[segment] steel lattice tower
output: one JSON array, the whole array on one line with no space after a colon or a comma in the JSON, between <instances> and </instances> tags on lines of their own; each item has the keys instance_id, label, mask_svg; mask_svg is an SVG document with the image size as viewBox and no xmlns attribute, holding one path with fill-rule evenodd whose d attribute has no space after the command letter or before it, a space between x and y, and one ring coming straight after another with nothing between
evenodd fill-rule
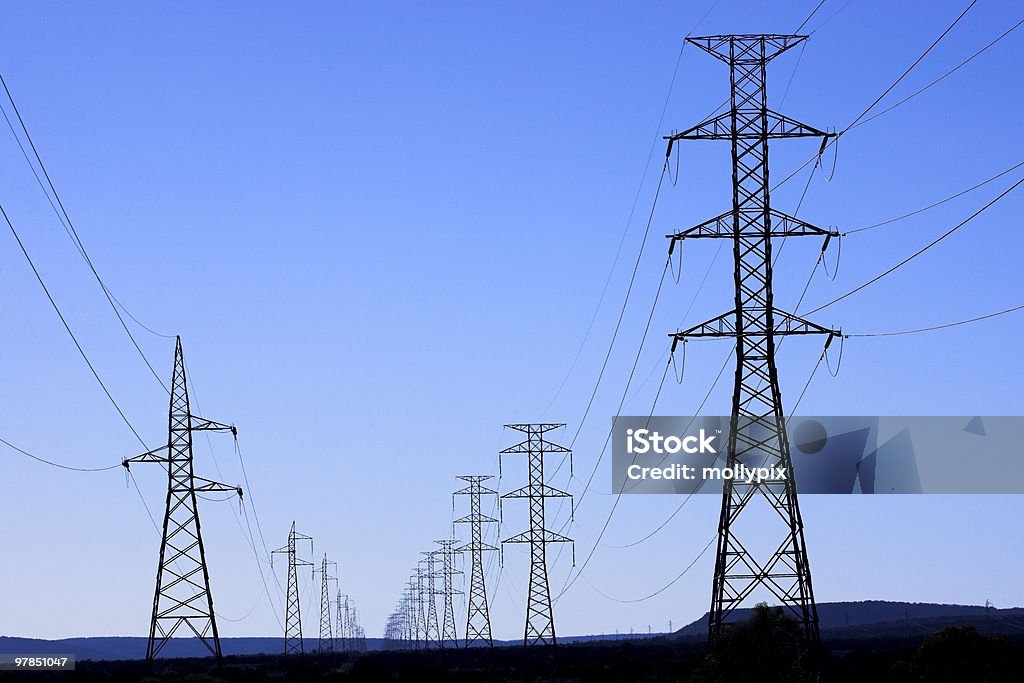
<instances>
[{"instance_id":1,"label":"steel lattice tower","mask_svg":"<svg viewBox=\"0 0 1024 683\"><path fill-rule=\"evenodd\" d=\"M530 514L530 530L501 541L504 543L530 543L530 572L524 640L524 645L556 644L556 639L546 561L546 544L560 542L573 542L570 538L549 530L545 526L545 498L571 498L570 494L552 487L544 483L544 455L548 453L566 453L571 455L570 449L545 440L544 433L565 426L561 424L542 423L538 424L510 424L505 426L528 435L525 440L501 451L499 456L505 454L526 454L528 458L529 475L527 485L503 495L502 499L523 498L528 499Z\"/></svg>"},{"instance_id":2,"label":"steel lattice tower","mask_svg":"<svg viewBox=\"0 0 1024 683\"><path fill-rule=\"evenodd\" d=\"M218 659L222 655L215 615L197 502L197 492L236 492L241 498L243 489L195 476L193 464L192 432L197 430L238 432L232 426L191 415L180 335L176 342L170 399L167 445L121 461L127 471L132 463L154 462L167 464L168 486L151 623L146 654L147 661L153 660L177 631L183 627L189 636L194 636Z\"/></svg>"},{"instance_id":3,"label":"steel lattice tower","mask_svg":"<svg viewBox=\"0 0 1024 683\"><path fill-rule=\"evenodd\" d=\"M495 546L484 543L482 524L498 522L495 518L481 514L481 495L496 495L497 491L483 486L482 482L494 477L490 476L459 476L458 478L468 483L467 487L456 491L453 495L470 495L470 514L461 518L456 519L454 523L470 523L470 542L457 548L458 552L470 551L470 578L467 602L467 620L465 640L466 648L479 639L486 642L489 646L493 646L483 564L483 552L498 550Z\"/></svg>"},{"instance_id":4,"label":"steel lattice tower","mask_svg":"<svg viewBox=\"0 0 1024 683\"><path fill-rule=\"evenodd\" d=\"M783 467L789 475L785 479L754 484L725 480L709 621L709 637L714 641L729 622L730 614L757 590L765 591L799 621L807 641L818 641L819 629L783 411L776 364L776 338L783 335L840 334L774 307L772 238L814 235L829 238L837 235L770 208L768 142L771 138L822 137L822 148L830 135L767 109L766 66L769 61L807 38L795 35L728 35L687 38L689 42L730 65L731 110L668 138L670 155L673 142L681 140L731 140L733 184L732 210L669 237L675 241L696 238L724 238L733 240L735 296L735 309L674 335L674 344L695 337L730 337L736 340L736 368L726 466ZM770 530L760 526L745 534L738 518L754 502L770 509L757 520L774 524Z\"/></svg>"},{"instance_id":5,"label":"steel lattice tower","mask_svg":"<svg viewBox=\"0 0 1024 683\"><path fill-rule=\"evenodd\" d=\"M303 566L313 567L313 563L297 558L297 542L309 540L312 553L312 537L296 532L294 520L285 546L271 553L286 553L288 558L288 577L286 615L284 639L284 654L304 654L304 648L300 604L299 588L297 575L298 567Z\"/></svg>"},{"instance_id":6,"label":"steel lattice tower","mask_svg":"<svg viewBox=\"0 0 1024 683\"><path fill-rule=\"evenodd\" d=\"M322 579L321 604L320 632L319 636L318 651L321 653L334 651L334 642L332 631L329 586L329 582L333 580L337 586L337 576L329 576L328 565L334 565L337 571L337 562L329 562L325 552L322 563L322 568L318 570L314 569L314 573L320 572Z\"/></svg>"},{"instance_id":7,"label":"steel lattice tower","mask_svg":"<svg viewBox=\"0 0 1024 683\"><path fill-rule=\"evenodd\" d=\"M427 611L425 604L426 600L426 592L424 584L427 573L421 565L422 561L417 564L415 571L415 592L416 636L417 650L422 640L424 649L429 649L429 633L427 629L428 620Z\"/></svg>"},{"instance_id":8,"label":"steel lattice tower","mask_svg":"<svg viewBox=\"0 0 1024 683\"><path fill-rule=\"evenodd\" d=\"M458 642L454 611L454 595L462 593L453 588L453 576L463 573L455 569L454 565L455 545L456 541L452 539L434 541L442 547L435 551L442 559L442 567L441 574L443 581L442 593L444 598L443 613L439 644L441 648L445 647L447 642L458 648Z\"/></svg>"},{"instance_id":9,"label":"steel lattice tower","mask_svg":"<svg viewBox=\"0 0 1024 683\"><path fill-rule=\"evenodd\" d=\"M426 582L424 590L427 605L424 617L425 643L426 648L429 648L432 639L440 648L440 631L437 616L436 601L435 597L439 594L436 588L435 580L438 574L436 570L436 551L424 551L420 554L425 555L426 572L422 575Z\"/></svg>"},{"instance_id":10,"label":"steel lattice tower","mask_svg":"<svg viewBox=\"0 0 1024 683\"><path fill-rule=\"evenodd\" d=\"M346 618L347 606L347 596L343 596L342 591L338 589L335 603L336 605L336 641L340 641L336 648L344 652L348 652L348 646L346 641L347 633L347 622Z\"/></svg>"}]
</instances>

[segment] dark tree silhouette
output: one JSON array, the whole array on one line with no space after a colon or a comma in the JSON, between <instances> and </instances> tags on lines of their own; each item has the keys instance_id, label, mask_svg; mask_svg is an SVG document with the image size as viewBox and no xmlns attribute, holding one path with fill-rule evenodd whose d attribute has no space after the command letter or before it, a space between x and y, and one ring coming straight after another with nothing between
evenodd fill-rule
<instances>
[{"instance_id":1,"label":"dark tree silhouette","mask_svg":"<svg viewBox=\"0 0 1024 683\"><path fill-rule=\"evenodd\" d=\"M809 655L805 650L799 623L785 615L781 607L770 607L764 603L759 603L753 610L749 621L734 626L723 632L694 676L693 681L701 683L724 682L735 683L790 683L809 679Z\"/></svg>"},{"instance_id":2,"label":"dark tree silhouette","mask_svg":"<svg viewBox=\"0 0 1024 683\"><path fill-rule=\"evenodd\" d=\"M973 683L998 683L1020 681L1024 671L1024 654L1020 645L1002 636L988 636L980 634L972 626L947 628L923 641L909 661L901 661L892 667L892 679L900 683L959 683L967 680Z\"/></svg>"}]
</instances>

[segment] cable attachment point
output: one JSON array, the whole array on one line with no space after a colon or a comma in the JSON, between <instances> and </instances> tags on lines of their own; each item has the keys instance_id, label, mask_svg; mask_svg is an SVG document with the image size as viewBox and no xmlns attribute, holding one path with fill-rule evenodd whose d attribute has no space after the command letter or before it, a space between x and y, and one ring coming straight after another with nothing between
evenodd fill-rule
<instances>
[{"instance_id":1,"label":"cable attachment point","mask_svg":"<svg viewBox=\"0 0 1024 683\"><path fill-rule=\"evenodd\" d=\"M671 272L673 281L675 284L679 284L682 274L682 246L679 251L678 264L678 271L673 261L672 256L677 239L674 235L671 239L670 244L668 258L668 266Z\"/></svg>"},{"instance_id":2,"label":"cable attachment point","mask_svg":"<svg viewBox=\"0 0 1024 683\"><path fill-rule=\"evenodd\" d=\"M830 274L825 257L825 250L832 236L831 232L827 237L823 245L820 257L821 262L826 275L830 281L835 281L837 276L841 258L842 248L842 235L837 233L837 254L834 269Z\"/></svg>"},{"instance_id":3,"label":"cable attachment point","mask_svg":"<svg viewBox=\"0 0 1024 683\"><path fill-rule=\"evenodd\" d=\"M834 378L838 376L841 366L845 344L845 337L841 335L841 331L836 331L827 338L823 352L823 356L830 375ZM840 345L835 370L833 371L827 352L829 346L833 338L839 337L840 341Z\"/></svg>"},{"instance_id":4,"label":"cable attachment point","mask_svg":"<svg viewBox=\"0 0 1024 683\"><path fill-rule=\"evenodd\" d=\"M675 360L675 352L679 339L678 337L673 340L672 350L670 354L670 361L669 361L673 368L673 373L678 384L682 384L685 377L686 361L686 339L683 338L682 358L679 369L677 371Z\"/></svg>"}]
</instances>

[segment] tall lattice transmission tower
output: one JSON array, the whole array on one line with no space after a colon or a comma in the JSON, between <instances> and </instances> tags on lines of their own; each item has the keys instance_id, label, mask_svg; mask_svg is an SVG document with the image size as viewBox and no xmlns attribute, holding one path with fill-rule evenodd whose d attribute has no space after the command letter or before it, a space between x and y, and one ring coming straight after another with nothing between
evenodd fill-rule
<instances>
[{"instance_id":1,"label":"tall lattice transmission tower","mask_svg":"<svg viewBox=\"0 0 1024 683\"><path fill-rule=\"evenodd\" d=\"M423 588L426 605L426 611L424 617L424 625L425 635L424 639L425 647L429 648L432 641L440 647L440 633L436 605L436 596L440 594L436 586L438 575L436 563L437 551L423 551L424 558L423 562L426 566L423 575Z\"/></svg>"},{"instance_id":2,"label":"tall lattice transmission tower","mask_svg":"<svg viewBox=\"0 0 1024 683\"><path fill-rule=\"evenodd\" d=\"M452 539L435 540L441 547L433 552L442 558L442 565L441 572L443 601L439 646L444 649L448 644L458 648L458 640L455 621L454 606L454 596L462 593L453 587L453 576L463 573L455 568L454 563L455 552L454 548L456 541Z\"/></svg>"},{"instance_id":3,"label":"tall lattice transmission tower","mask_svg":"<svg viewBox=\"0 0 1024 683\"><path fill-rule=\"evenodd\" d=\"M318 648L319 653L334 652L334 641L332 633L331 612L331 605L329 589L329 582L334 581L337 586L337 577L329 574L328 566L333 565L337 571L337 562L329 562L325 552L320 570L314 569L314 573L320 573L322 580L320 630Z\"/></svg>"},{"instance_id":4,"label":"tall lattice transmission tower","mask_svg":"<svg viewBox=\"0 0 1024 683\"><path fill-rule=\"evenodd\" d=\"M470 541L455 550L465 553L468 549L470 556L470 577L467 601L467 618L465 636L465 646L469 647L473 642L482 641L493 647L483 563L483 552L498 550L495 546L485 543L483 539L483 524L498 522L495 518L482 514L481 497L485 495L497 495L498 492L483 485L492 476L466 475L457 478L466 482L467 486L454 492L454 495L470 495L470 511L468 515L455 520L455 523L468 523L470 527Z\"/></svg>"},{"instance_id":5,"label":"tall lattice transmission tower","mask_svg":"<svg viewBox=\"0 0 1024 683\"><path fill-rule=\"evenodd\" d=\"M429 589L427 581L428 572L423 566L422 559L415 568L415 593L414 597L415 603L416 627L416 646L418 650L422 643L423 649L428 649L430 640L428 626L429 621L427 610L428 599L427 594ZM433 622L436 629L436 616Z\"/></svg>"},{"instance_id":6,"label":"tall lattice transmission tower","mask_svg":"<svg viewBox=\"0 0 1024 683\"><path fill-rule=\"evenodd\" d=\"M284 639L284 654L303 654L304 650L298 577L298 568L306 566L313 567L312 563L298 557L297 546L299 541L309 541L311 553L313 548L312 537L296 532L294 520L289 533L287 545L272 552L272 554L283 553L287 555L288 561L288 577Z\"/></svg>"},{"instance_id":7,"label":"tall lattice transmission tower","mask_svg":"<svg viewBox=\"0 0 1024 683\"><path fill-rule=\"evenodd\" d=\"M339 588L336 598L336 649L345 652L349 652L348 633L348 597L342 593Z\"/></svg>"},{"instance_id":8,"label":"tall lattice transmission tower","mask_svg":"<svg viewBox=\"0 0 1024 683\"><path fill-rule=\"evenodd\" d=\"M565 426L564 424L540 423L536 424L509 424L505 427L527 434L525 440L501 451L499 456L506 454L524 454L528 456L528 485L502 495L503 499L525 498L529 501L530 521L529 530L503 540L502 543L528 543L530 547L530 569L524 637L524 646L536 645L556 644L556 638L546 560L546 547L548 543L573 542L570 538L545 528L545 498L571 498L570 494L547 485L544 481L544 455L550 453L562 453L571 455L570 449L546 440L545 433Z\"/></svg>"},{"instance_id":9,"label":"tall lattice transmission tower","mask_svg":"<svg viewBox=\"0 0 1024 683\"><path fill-rule=\"evenodd\" d=\"M821 137L823 148L828 134L770 110L767 105L766 64L807 37L796 35L718 35L686 39L730 66L730 110L668 138L670 155L673 142L684 140L730 140L732 149L733 203L731 210L670 237L672 241L697 238L723 238L733 240L735 308L722 315L675 334L673 343L699 337L735 338L736 368L726 466L781 467L791 476L761 483L725 480L709 621L709 638L719 637L737 606L761 594L781 604L800 623L806 640L817 641L819 628L781 398L776 361L776 338L784 335L841 334L774 307L772 239L813 235L828 239L837 235L770 208L768 141L774 138ZM764 514L751 513L759 506Z\"/></svg>"},{"instance_id":10,"label":"tall lattice transmission tower","mask_svg":"<svg viewBox=\"0 0 1024 683\"><path fill-rule=\"evenodd\" d=\"M172 377L168 423L168 441L166 445L121 461L127 471L132 463L161 463L167 466L168 484L156 583L146 657L150 661L156 657L171 638L181 629L188 637L196 637L216 658L222 655L199 516L196 493L235 492L241 497L243 489L195 476L193 464L192 431L228 431L237 436L235 427L191 415L181 338L177 336Z\"/></svg>"}]
</instances>

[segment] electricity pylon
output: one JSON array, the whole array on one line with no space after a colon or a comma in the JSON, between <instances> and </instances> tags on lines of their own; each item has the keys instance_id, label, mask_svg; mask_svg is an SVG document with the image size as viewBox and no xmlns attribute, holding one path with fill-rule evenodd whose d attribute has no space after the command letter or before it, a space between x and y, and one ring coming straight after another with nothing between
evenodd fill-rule
<instances>
[{"instance_id":1,"label":"electricity pylon","mask_svg":"<svg viewBox=\"0 0 1024 683\"><path fill-rule=\"evenodd\" d=\"M673 344L697 337L728 337L736 339L736 367L726 466L780 467L789 474L783 479L759 483L725 480L709 621L709 639L719 638L734 610L760 588L797 619L808 642L819 640L819 628L776 367L776 338L785 335L826 334L831 339L841 334L774 307L772 238L816 235L828 240L837 235L770 208L768 141L773 138L821 137L823 148L831 135L767 109L766 66L769 61L807 38L795 35L719 35L686 39L730 66L731 110L669 137L669 156L674 142L682 140L730 140L732 149L733 209L692 228L668 236L673 241L696 238L725 238L733 241L735 309L673 335ZM738 517L755 500L769 508L758 520L763 524L744 531Z\"/></svg>"},{"instance_id":2,"label":"electricity pylon","mask_svg":"<svg viewBox=\"0 0 1024 683\"><path fill-rule=\"evenodd\" d=\"M304 648L298 579L297 575L298 567L303 566L313 567L313 563L297 557L297 541L309 541L312 553L312 537L296 532L294 520L289 533L287 545L272 552L272 556L277 553L286 553L288 558L288 579L286 613L284 640L284 654L304 654Z\"/></svg>"},{"instance_id":3,"label":"electricity pylon","mask_svg":"<svg viewBox=\"0 0 1024 683\"><path fill-rule=\"evenodd\" d=\"M524 642L524 646L556 644L556 639L546 561L546 544L561 542L572 543L572 539L545 528L545 498L571 498L570 494L552 487L544 483L544 454L552 453L571 453L570 449L545 440L544 433L565 426L561 424L538 424L509 424L505 426L528 435L525 440L501 451L499 456L505 454L527 454L529 471L528 485L505 494L501 498L525 498L529 500L530 520L530 530L501 541L504 543L529 543L531 560Z\"/></svg>"},{"instance_id":4,"label":"electricity pylon","mask_svg":"<svg viewBox=\"0 0 1024 683\"><path fill-rule=\"evenodd\" d=\"M177 631L184 626L188 636L195 636L217 659L222 656L202 535L196 493L235 492L241 498L243 489L195 476L193 464L192 431L229 431L236 436L236 429L232 426L191 415L181 340L178 336L176 342L170 399L167 445L124 460L122 464L128 471L132 463L153 462L167 464L168 486L156 583L146 657L147 661L153 660Z\"/></svg>"},{"instance_id":5,"label":"electricity pylon","mask_svg":"<svg viewBox=\"0 0 1024 683\"><path fill-rule=\"evenodd\" d=\"M494 477L466 475L457 477L469 484L465 488L455 491L453 495L470 495L470 511L469 515L456 519L454 523L470 523L470 542L457 548L457 552L470 551L470 578L467 602L467 622L465 636L465 648L478 640L485 641L489 646L493 646L483 564L483 552L498 550L495 546L484 543L482 524L498 522L495 518L481 514L481 495L496 495L498 492L485 486L481 483Z\"/></svg>"},{"instance_id":6,"label":"electricity pylon","mask_svg":"<svg viewBox=\"0 0 1024 683\"><path fill-rule=\"evenodd\" d=\"M455 540L446 539L434 541L442 547L434 552L442 557L442 591L444 599L442 623L439 642L440 647L444 648L448 642L458 648L458 642L454 612L454 595L462 593L453 587L453 576L462 573L454 568Z\"/></svg>"},{"instance_id":7,"label":"electricity pylon","mask_svg":"<svg viewBox=\"0 0 1024 683\"><path fill-rule=\"evenodd\" d=\"M336 640L337 644L336 648L343 652L348 652L347 635L347 596L343 596L342 591L338 589L335 603L336 605Z\"/></svg>"},{"instance_id":8,"label":"electricity pylon","mask_svg":"<svg viewBox=\"0 0 1024 683\"><path fill-rule=\"evenodd\" d=\"M319 572L322 577L321 606L320 633L318 647L319 653L334 652L334 643L332 631L329 586L329 582L334 581L337 586L337 576L329 576L328 565L334 565L337 572L337 562L329 562L325 552L320 570L314 569L314 574Z\"/></svg>"},{"instance_id":9,"label":"electricity pylon","mask_svg":"<svg viewBox=\"0 0 1024 683\"><path fill-rule=\"evenodd\" d=\"M416 649L420 648L421 642L424 649L429 649L429 634L427 631L427 621L426 598L425 579L428 572L422 567L422 561L417 564L414 575L414 592L416 635Z\"/></svg>"},{"instance_id":10,"label":"electricity pylon","mask_svg":"<svg viewBox=\"0 0 1024 683\"><path fill-rule=\"evenodd\" d=\"M424 592L426 599L426 610L424 623L425 633L425 646L429 649L431 640L441 648L440 635L435 598L438 593L435 580L438 574L436 570L436 551L424 551L420 553L425 556L426 572L422 575L425 581Z\"/></svg>"}]
</instances>

